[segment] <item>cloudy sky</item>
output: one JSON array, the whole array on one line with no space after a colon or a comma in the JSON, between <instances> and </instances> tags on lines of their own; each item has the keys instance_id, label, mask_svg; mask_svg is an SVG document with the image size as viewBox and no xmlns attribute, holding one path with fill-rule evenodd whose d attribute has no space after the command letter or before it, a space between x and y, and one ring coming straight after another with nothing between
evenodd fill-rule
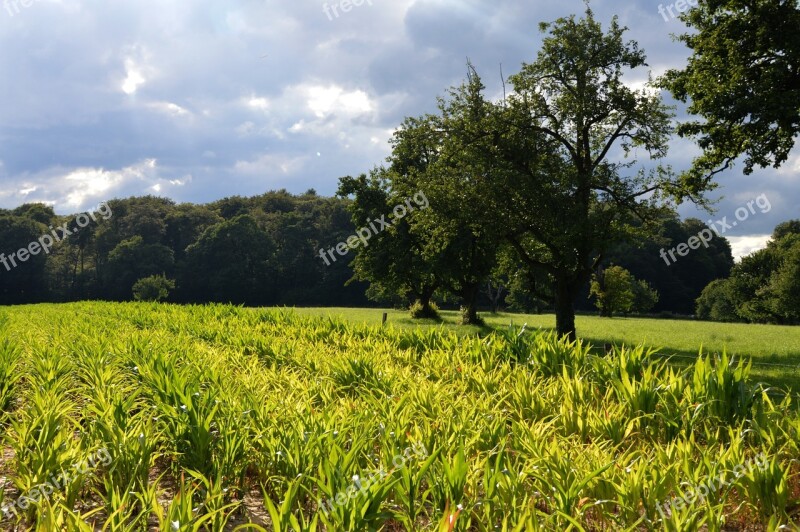
<instances>
[{"instance_id":1,"label":"cloudy sky","mask_svg":"<svg viewBox=\"0 0 800 532\"><path fill-rule=\"evenodd\" d=\"M493 95L501 94L500 64L506 77L535 56L541 38L537 23L583 11L582 0L363 0L358 8L342 0L113 0L0 0L0 207L7 208L34 201L48 202L61 214L74 213L111 198L150 194L167 196L179 202L206 202L232 195L253 195L282 187L299 194L312 187L322 194L334 194L339 176L362 173L386 159L390 134L404 117L433 111L436 97L464 78L467 57L473 62ZM743 176L739 168L722 177L713 198L720 198L717 214L698 213L690 204L680 208L683 215L732 219L738 206L766 193L772 210L752 215L730 232L737 256L762 245L776 223L798 216L800 149L783 168ZM593 1L592 7L603 22L617 14L646 52L654 75L684 64L688 52L669 36L684 29L680 22L660 13L655 0ZM685 168L696 152L692 144L676 139L668 161L677 169ZM646 70L629 79L632 84L645 81Z\"/></svg>"}]
</instances>

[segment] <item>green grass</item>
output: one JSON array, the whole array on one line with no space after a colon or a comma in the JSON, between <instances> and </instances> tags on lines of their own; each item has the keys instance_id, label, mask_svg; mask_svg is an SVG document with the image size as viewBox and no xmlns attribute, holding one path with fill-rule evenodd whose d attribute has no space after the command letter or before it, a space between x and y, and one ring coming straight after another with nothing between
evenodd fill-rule
<instances>
[{"instance_id":1,"label":"green grass","mask_svg":"<svg viewBox=\"0 0 800 532\"><path fill-rule=\"evenodd\" d=\"M578 316L576 322L579 336L598 346L606 344L646 345L658 349L660 354L674 357L672 362L679 366L690 364L702 348L705 353L720 353L726 351L728 355L750 357L754 360L753 378L768 383L777 388L791 387L795 392L800 392L800 327L720 323L697 321L641 318L604 318L596 316ZM296 311L303 316L338 316L350 322L373 325L381 323L383 312L388 312L388 323L399 328L428 327L444 327L465 334L484 334L492 329L507 328L510 323L520 326L527 323L528 328L554 330L556 317L552 314L532 315L507 313L483 314L487 326L483 328L474 326L465 327L457 325L458 311L442 311L443 323L439 324L429 320L411 320L406 311L352 308L303 308Z\"/></svg>"}]
</instances>

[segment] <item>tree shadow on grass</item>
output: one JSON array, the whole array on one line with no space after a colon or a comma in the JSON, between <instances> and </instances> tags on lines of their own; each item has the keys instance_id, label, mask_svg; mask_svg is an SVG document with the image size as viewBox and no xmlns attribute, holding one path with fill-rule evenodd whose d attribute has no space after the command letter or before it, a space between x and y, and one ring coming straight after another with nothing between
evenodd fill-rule
<instances>
[{"instance_id":1,"label":"tree shadow on grass","mask_svg":"<svg viewBox=\"0 0 800 532\"><path fill-rule=\"evenodd\" d=\"M392 321L394 324L406 327L424 326L443 327L454 332L460 337L467 336L476 336L485 337L498 329L485 323L478 325L463 325L459 323L460 315L459 311L447 310L439 310L439 319L422 318L424 319L414 319L409 316L401 318L395 317ZM486 317L482 312L479 316Z\"/></svg>"}]
</instances>

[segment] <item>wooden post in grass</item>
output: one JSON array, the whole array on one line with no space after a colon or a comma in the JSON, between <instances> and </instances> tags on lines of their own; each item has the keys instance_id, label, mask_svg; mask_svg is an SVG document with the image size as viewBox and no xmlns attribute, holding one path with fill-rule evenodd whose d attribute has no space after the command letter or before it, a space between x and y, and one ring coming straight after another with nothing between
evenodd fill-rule
<instances>
[{"instance_id":1,"label":"wooden post in grass","mask_svg":"<svg viewBox=\"0 0 800 532\"><path fill-rule=\"evenodd\" d=\"M386 312L384 312L382 318L382 325L383 327L386 323L388 318L388 313Z\"/></svg>"}]
</instances>

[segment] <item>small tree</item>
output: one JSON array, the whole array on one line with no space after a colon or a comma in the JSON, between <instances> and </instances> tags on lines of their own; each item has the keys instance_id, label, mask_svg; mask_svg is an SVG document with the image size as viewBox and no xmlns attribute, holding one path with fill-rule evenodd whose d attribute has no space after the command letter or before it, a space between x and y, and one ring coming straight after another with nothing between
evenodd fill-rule
<instances>
[{"instance_id":1,"label":"small tree","mask_svg":"<svg viewBox=\"0 0 800 532\"><path fill-rule=\"evenodd\" d=\"M650 284L643 280L634 280L633 287L634 296L633 311L640 313L646 313L652 310L659 301L659 293Z\"/></svg>"},{"instance_id":2,"label":"small tree","mask_svg":"<svg viewBox=\"0 0 800 532\"><path fill-rule=\"evenodd\" d=\"M724 322L730 322L741 321L741 319L737 314L737 306L731 294L732 289L732 283L727 279L718 279L711 282L703 291L701 295L696 301L696 315L699 319Z\"/></svg>"},{"instance_id":3,"label":"small tree","mask_svg":"<svg viewBox=\"0 0 800 532\"><path fill-rule=\"evenodd\" d=\"M157 302L162 301L169 297L170 291L175 288L175 284L174 280L167 279L164 275L155 275L138 280L132 288L135 301L146 301Z\"/></svg>"},{"instance_id":4,"label":"small tree","mask_svg":"<svg viewBox=\"0 0 800 532\"><path fill-rule=\"evenodd\" d=\"M600 311L602 316L612 317L614 312L629 313L633 307L635 300L634 286L635 281L630 272L620 266L612 266L597 274L593 275L590 294L596 297L596 305Z\"/></svg>"}]
</instances>

